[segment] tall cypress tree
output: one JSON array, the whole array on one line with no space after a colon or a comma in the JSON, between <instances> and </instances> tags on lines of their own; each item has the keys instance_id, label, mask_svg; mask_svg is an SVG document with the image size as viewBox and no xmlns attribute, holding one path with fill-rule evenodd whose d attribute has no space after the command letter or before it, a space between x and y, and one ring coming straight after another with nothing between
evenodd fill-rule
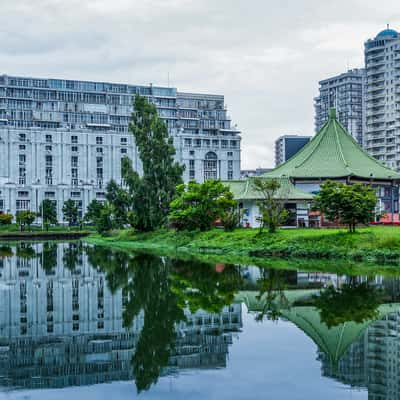
<instances>
[{"instance_id":1,"label":"tall cypress tree","mask_svg":"<svg viewBox=\"0 0 400 400\"><path fill-rule=\"evenodd\" d=\"M131 123L129 128L135 138L136 144L143 167L143 174L139 179L130 166L123 165L123 177L132 194L133 208L136 214L135 219L136 228L143 231L150 231L163 226L166 222L170 204L176 193L176 186L182 182L182 175L184 167L174 161L175 151L172 138L168 134L168 130L164 121L158 116L156 107L144 97L136 95L134 103L134 110Z\"/></svg>"}]
</instances>

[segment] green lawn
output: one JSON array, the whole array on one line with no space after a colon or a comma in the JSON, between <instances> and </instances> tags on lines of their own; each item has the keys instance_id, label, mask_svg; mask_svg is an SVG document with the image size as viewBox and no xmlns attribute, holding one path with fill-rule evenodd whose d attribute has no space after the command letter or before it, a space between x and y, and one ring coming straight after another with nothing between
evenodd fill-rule
<instances>
[{"instance_id":1,"label":"green lawn","mask_svg":"<svg viewBox=\"0 0 400 400\"><path fill-rule=\"evenodd\" d=\"M356 233L350 234L344 229L281 229L275 234L264 233L259 235L258 230L246 229L239 229L232 232L225 232L219 229L215 229L207 232L187 232L161 231L143 234L134 232L130 230L118 231L107 237L103 238L98 235L93 235L90 240L97 243L117 245L122 248L176 251L190 253L209 253L237 256L246 256L262 258L272 256L317 259L338 259L361 262L400 264L400 227L370 227L368 228L360 228Z\"/></svg>"}]
</instances>

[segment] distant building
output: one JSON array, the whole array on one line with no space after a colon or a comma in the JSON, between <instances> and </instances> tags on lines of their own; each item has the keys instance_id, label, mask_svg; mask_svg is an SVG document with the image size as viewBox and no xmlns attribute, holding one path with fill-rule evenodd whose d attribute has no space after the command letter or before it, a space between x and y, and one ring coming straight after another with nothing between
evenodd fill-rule
<instances>
[{"instance_id":1,"label":"distant building","mask_svg":"<svg viewBox=\"0 0 400 400\"><path fill-rule=\"evenodd\" d=\"M365 73L365 69L353 69L336 76L319 81L319 96L314 99L315 115L315 131L318 132L327 121L329 116L329 111L332 107L336 108L338 120L361 146L363 141L365 122L364 103Z\"/></svg>"},{"instance_id":2,"label":"distant building","mask_svg":"<svg viewBox=\"0 0 400 400\"><path fill-rule=\"evenodd\" d=\"M260 176L272 170L272 168L258 168L254 169L246 170L241 170L241 179L244 179L250 177L256 176Z\"/></svg>"},{"instance_id":3,"label":"distant building","mask_svg":"<svg viewBox=\"0 0 400 400\"><path fill-rule=\"evenodd\" d=\"M288 135L284 135L280 137L275 141L275 167L283 163L288 160L293 156L309 142L311 138L310 136Z\"/></svg>"},{"instance_id":4,"label":"distant building","mask_svg":"<svg viewBox=\"0 0 400 400\"><path fill-rule=\"evenodd\" d=\"M400 34L394 30L388 28L377 35L372 39L367 40L364 45L364 49L366 72L367 77L366 84L366 130L365 147L370 154L380 161L384 163L389 167L400 171L400 165L399 139L400 131L400 110L399 106L400 98L400 82L399 78L400 60Z\"/></svg>"}]
</instances>

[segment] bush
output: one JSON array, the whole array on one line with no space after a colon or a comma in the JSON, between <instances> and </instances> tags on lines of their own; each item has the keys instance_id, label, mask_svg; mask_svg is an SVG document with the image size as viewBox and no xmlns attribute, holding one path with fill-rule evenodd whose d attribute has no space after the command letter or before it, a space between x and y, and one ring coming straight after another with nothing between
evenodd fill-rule
<instances>
[{"instance_id":1,"label":"bush","mask_svg":"<svg viewBox=\"0 0 400 400\"><path fill-rule=\"evenodd\" d=\"M13 215L8 213L0 213L0 225L9 225L11 224L13 219Z\"/></svg>"}]
</instances>

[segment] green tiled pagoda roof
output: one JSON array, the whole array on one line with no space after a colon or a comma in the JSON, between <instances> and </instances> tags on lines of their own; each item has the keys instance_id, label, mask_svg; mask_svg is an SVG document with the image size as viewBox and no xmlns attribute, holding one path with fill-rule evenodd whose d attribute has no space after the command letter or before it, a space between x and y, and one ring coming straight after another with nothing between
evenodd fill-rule
<instances>
[{"instance_id":1,"label":"green tiled pagoda roof","mask_svg":"<svg viewBox=\"0 0 400 400\"><path fill-rule=\"evenodd\" d=\"M400 179L400 174L388 168L366 153L353 138L337 120L335 109L331 109L329 119L313 139L289 160L263 176L270 177L278 177L285 176L293 178L326 178L359 177L359 178L389 180Z\"/></svg>"},{"instance_id":2,"label":"green tiled pagoda roof","mask_svg":"<svg viewBox=\"0 0 400 400\"><path fill-rule=\"evenodd\" d=\"M255 189L254 182L254 178L250 177L245 180L229 181L222 182L229 187L234 196L235 200L253 200L264 199L261 193ZM294 186L291 181L287 178L280 177L275 179L277 179L281 185L275 197L279 199L296 200L313 200L313 195L302 191ZM261 179L270 179L272 178L261 177Z\"/></svg>"}]
</instances>

